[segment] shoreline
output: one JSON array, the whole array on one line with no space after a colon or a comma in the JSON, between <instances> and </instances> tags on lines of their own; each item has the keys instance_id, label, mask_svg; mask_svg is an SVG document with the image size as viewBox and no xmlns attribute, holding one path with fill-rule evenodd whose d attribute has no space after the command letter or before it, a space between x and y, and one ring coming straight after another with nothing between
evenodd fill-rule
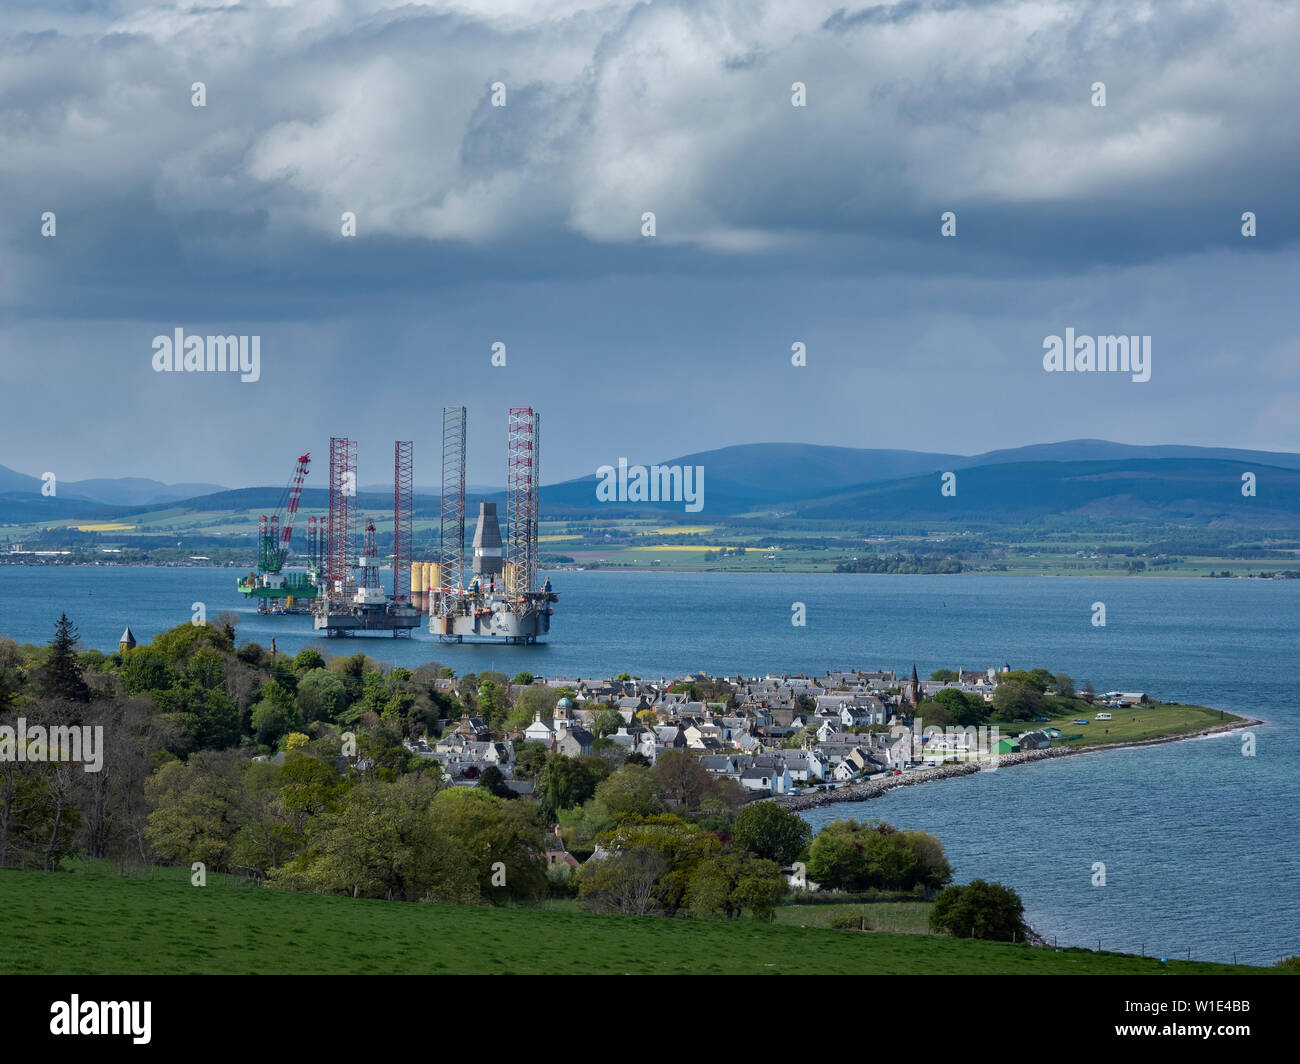
<instances>
[{"instance_id":1,"label":"shoreline","mask_svg":"<svg viewBox=\"0 0 1300 1064\"><path fill-rule=\"evenodd\" d=\"M1075 571L1058 572L1041 569L1020 571L974 568L956 573L865 573L839 572L832 568L795 566L779 568L755 566L742 569L668 566L639 566L617 563L589 567L564 564L553 566L541 565L538 570L552 573L591 572L632 574L651 573L728 575L747 576L791 575L886 576L929 576L960 577L965 576L1048 577L1056 579L1173 579L1285 580L1290 578L1275 575L1261 576L1256 573L1234 574L1227 578L1216 576L1217 571L1234 563L1234 558L1204 563L1207 570L1183 569L1158 572L1128 572L1123 570ZM255 562L237 565L234 561L202 564L186 561L120 561L106 557L71 559L51 557L35 560L14 560L11 554L0 553L0 567L49 568L53 567L144 568L178 568L247 571L255 568ZM391 565L382 565L381 571L391 572ZM289 566L294 571L307 571L297 566Z\"/></svg>"},{"instance_id":2,"label":"shoreline","mask_svg":"<svg viewBox=\"0 0 1300 1064\"><path fill-rule=\"evenodd\" d=\"M795 796L776 796L772 800L786 810L797 812L841 803L869 801L897 788L956 778L994 769L987 769L977 761L938 766L932 769L910 770L902 775L867 781L831 791ZM1074 747L1060 747L997 755L997 770L1067 756L1166 744L1263 725L1268 722L1254 718L1243 718L1187 733L1129 741Z\"/></svg>"}]
</instances>

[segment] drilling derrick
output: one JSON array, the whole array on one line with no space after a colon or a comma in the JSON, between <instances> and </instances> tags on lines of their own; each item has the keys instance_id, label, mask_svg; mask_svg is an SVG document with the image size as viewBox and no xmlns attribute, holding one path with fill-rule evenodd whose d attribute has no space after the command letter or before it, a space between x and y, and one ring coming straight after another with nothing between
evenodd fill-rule
<instances>
[{"instance_id":1,"label":"drilling derrick","mask_svg":"<svg viewBox=\"0 0 1300 1064\"><path fill-rule=\"evenodd\" d=\"M379 573L380 560L377 555L376 546L376 532L373 519L368 519L365 526L362 554L357 563L359 575L358 586L352 600L353 604L364 606L382 606L388 601L383 589Z\"/></svg>"},{"instance_id":2,"label":"drilling derrick","mask_svg":"<svg viewBox=\"0 0 1300 1064\"><path fill-rule=\"evenodd\" d=\"M309 569L313 572L319 573L321 566L319 530L317 517L312 516L308 518L307 534L307 556Z\"/></svg>"},{"instance_id":3,"label":"drilling derrick","mask_svg":"<svg viewBox=\"0 0 1300 1064\"><path fill-rule=\"evenodd\" d=\"M443 409L443 452L439 550L437 572L437 587L428 587L430 599L429 614L449 616L456 610L458 603L457 591L463 589L466 510L466 408L462 406L448 406ZM437 597L437 610L434 606L434 592L439 588L443 589Z\"/></svg>"},{"instance_id":4,"label":"drilling derrick","mask_svg":"<svg viewBox=\"0 0 1300 1064\"><path fill-rule=\"evenodd\" d=\"M505 573L507 594L518 597L536 591L536 578L538 519L537 475L539 416L530 408L511 408L509 412L507 450L507 515L508 535Z\"/></svg>"},{"instance_id":5,"label":"drilling derrick","mask_svg":"<svg viewBox=\"0 0 1300 1064\"><path fill-rule=\"evenodd\" d=\"M413 515L413 444L409 441L399 441L394 443L394 530L393 553L393 603L398 605L411 603L411 550Z\"/></svg>"},{"instance_id":6,"label":"drilling derrick","mask_svg":"<svg viewBox=\"0 0 1300 1064\"><path fill-rule=\"evenodd\" d=\"M326 592L323 597L328 607L350 598L354 589L357 449L356 443L345 438L331 438L329 500L326 540Z\"/></svg>"}]
</instances>

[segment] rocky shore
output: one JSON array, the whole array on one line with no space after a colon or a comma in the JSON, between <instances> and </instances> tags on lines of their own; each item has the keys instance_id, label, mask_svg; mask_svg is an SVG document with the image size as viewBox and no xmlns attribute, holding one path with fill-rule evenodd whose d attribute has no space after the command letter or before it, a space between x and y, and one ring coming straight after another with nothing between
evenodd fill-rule
<instances>
[{"instance_id":1,"label":"rocky shore","mask_svg":"<svg viewBox=\"0 0 1300 1064\"><path fill-rule=\"evenodd\" d=\"M993 770L990 761L949 764L929 769L913 769L901 774L850 785L828 791L796 796L778 796L773 800L783 807L795 812L846 802L867 801L895 788L911 786ZM1130 742L1052 748L1000 755L996 755L996 770L1052 758L1126 748L1157 745L1261 725L1266 722L1254 719L1240 719L1185 734L1164 736Z\"/></svg>"}]
</instances>

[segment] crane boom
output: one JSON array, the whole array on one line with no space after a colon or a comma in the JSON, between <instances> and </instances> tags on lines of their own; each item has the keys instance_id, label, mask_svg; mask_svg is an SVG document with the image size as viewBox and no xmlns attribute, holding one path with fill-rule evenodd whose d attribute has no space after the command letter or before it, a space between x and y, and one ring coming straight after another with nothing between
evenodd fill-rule
<instances>
[{"instance_id":1,"label":"crane boom","mask_svg":"<svg viewBox=\"0 0 1300 1064\"><path fill-rule=\"evenodd\" d=\"M294 523L300 502L303 483L309 469L310 453L300 456L276 511L269 519L264 514L259 521L259 570L270 573L279 573L287 557Z\"/></svg>"},{"instance_id":2,"label":"crane boom","mask_svg":"<svg viewBox=\"0 0 1300 1064\"><path fill-rule=\"evenodd\" d=\"M304 479L309 470L310 460L310 453L300 456L290 485L287 511L282 526L280 545L281 550L287 552L290 542L293 526L300 502Z\"/></svg>"}]
</instances>

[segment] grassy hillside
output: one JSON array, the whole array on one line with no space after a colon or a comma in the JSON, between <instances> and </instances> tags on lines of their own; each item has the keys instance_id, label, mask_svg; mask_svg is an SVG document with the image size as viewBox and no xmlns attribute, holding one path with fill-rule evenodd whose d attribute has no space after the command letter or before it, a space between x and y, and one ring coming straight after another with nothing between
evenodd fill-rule
<instances>
[{"instance_id":1,"label":"grassy hillside","mask_svg":"<svg viewBox=\"0 0 1300 1064\"><path fill-rule=\"evenodd\" d=\"M74 871L53 874L0 870L0 911L6 914L0 969L4 973L112 974L253 973L908 973L1147 974L1256 973L1267 970L1198 962L1181 962L1078 950L1055 950L915 934L851 933L812 927L695 921L684 919L600 917L561 911L434 906L300 894L263 889L229 877L209 876L207 887L192 887L185 870L159 869L140 877L120 877L84 863Z\"/></svg>"}]
</instances>

